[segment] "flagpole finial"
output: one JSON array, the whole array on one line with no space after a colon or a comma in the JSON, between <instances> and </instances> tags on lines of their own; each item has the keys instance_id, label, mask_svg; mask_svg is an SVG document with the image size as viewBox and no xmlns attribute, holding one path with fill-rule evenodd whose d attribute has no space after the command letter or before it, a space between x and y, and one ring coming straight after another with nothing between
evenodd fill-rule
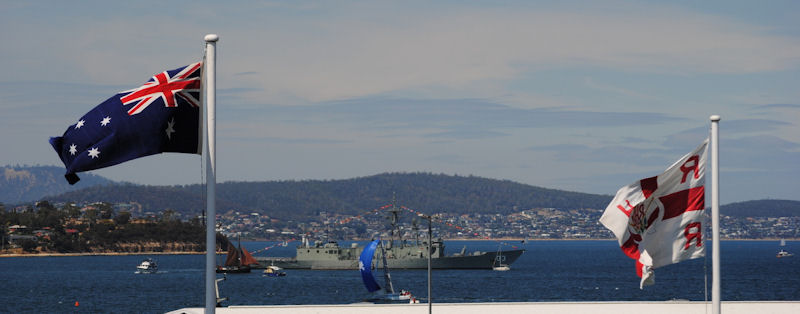
<instances>
[{"instance_id":1,"label":"flagpole finial","mask_svg":"<svg viewBox=\"0 0 800 314\"><path fill-rule=\"evenodd\" d=\"M721 119L722 118L718 115L713 115L709 117L712 122L719 122Z\"/></svg>"},{"instance_id":2,"label":"flagpole finial","mask_svg":"<svg viewBox=\"0 0 800 314\"><path fill-rule=\"evenodd\" d=\"M219 36L216 34L207 34L206 36L205 34L204 40L207 42L215 42L219 40Z\"/></svg>"}]
</instances>

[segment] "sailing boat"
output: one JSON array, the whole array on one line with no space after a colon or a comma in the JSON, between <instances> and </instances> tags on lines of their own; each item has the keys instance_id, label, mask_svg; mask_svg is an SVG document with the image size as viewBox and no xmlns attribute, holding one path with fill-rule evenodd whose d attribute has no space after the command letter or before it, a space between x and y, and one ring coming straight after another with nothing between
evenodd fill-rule
<instances>
[{"instance_id":1,"label":"sailing boat","mask_svg":"<svg viewBox=\"0 0 800 314\"><path fill-rule=\"evenodd\" d=\"M492 270L497 271L506 271L510 270L510 268L508 264L502 263L506 260L502 253L499 246L498 251L493 262Z\"/></svg>"},{"instance_id":2,"label":"sailing boat","mask_svg":"<svg viewBox=\"0 0 800 314\"><path fill-rule=\"evenodd\" d=\"M249 273L251 269L250 265L254 264L258 264L258 261L245 249L241 246L241 242L239 238L239 244L238 248L229 241L227 243L228 248L227 257L224 265L216 267L216 273Z\"/></svg>"},{"instance_id":3,"label":"sailing boat","mask_svg":"<svg viewBox=\"0 0 800 314\"><path fill-rule=\"evenodd\" d=\"M366 289L374 295L367 301L379 302L383 302L405 300L412 300L411 292L402 289L399 293L395 291L391 281L391 277L388 268L385 251L380 239L372 241L362 252L359 259L359 269ZM384 272L385 288L381 288L375 279L372 273L372 260L379 243L381 248L383 262Z\"/></svg>"},{"instance_id":4,"label":"sailing boat","mask_svg":"<svg viewBox=\"0 0 800 314\"><path fill-rule=\"evenodd\" d=\"M788 257L790 257L794 255L793 253L790 253L784 250L783 247L785 247L785 240L781 238L780 245L782 248L776 255L777 258Z\"/></svg>"}]
</instances>

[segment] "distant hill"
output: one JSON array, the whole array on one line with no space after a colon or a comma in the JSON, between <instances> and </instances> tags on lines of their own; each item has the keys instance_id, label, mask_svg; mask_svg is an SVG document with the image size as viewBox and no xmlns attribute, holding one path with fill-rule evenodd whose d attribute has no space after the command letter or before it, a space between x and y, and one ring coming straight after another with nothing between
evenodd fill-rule
<instances>
[{"instance_id":1,"label":"distant hill","mask_svg":"<svg viewBox=\"0 0 800 314\"><path fill-rule=\"evenodd\" d=\"M49 166L4 166L0 168L0 202L7 204L15 204L39 200L45 196L56 195L90 186L109 184L114 182L100 176L89 174L81 174L81 183L78 187L69 185L64 178L65 169L63 167Z\"/></svg>"},{"instance_id":2,"label":"distant hill","mask_svg":"<svg viewBox=\"0 0 800 314\"><path fill-rule=\"evenodd\" d=\"M229 182L217 184L217 212L224 213L229 211L256 212L284 219L298 219L324 211L354 215L360 214L391 202L393 195L397 195L397 204L425 212L478 213L510 213L532 208L576 209L581 208L605 208L612 196L572 192L537 187L505 180L499 180L470 176L456 176L426 173L387 173L372 176L341 180L318 180L251 182ZM162 187L155 186L115 185L111 186L97 186L48 198L52 201L77 201L138 202L145 210L156 211L168 208L186 214L201 214L205 198L202 185Z\"/></svg>"},{"instance_id":3,"label":"distant hill","mask_svg":"<svg viewBox=\"0 0 800 314\"><path fill-rule=\"evenodd\" d=\"M226 182L217 184L217 212L255 212L283 219L300 219L317 214L322 211L350 215L357 215L389 203L396 194L397 204L428 213L438 212L461 213L510 213L533 208L579 209L583 208L604 209L613 196L581 193L538 187L509 181L470 176L460 176L426 173L386 173L370 176L340 180L266 181L258 182ZM54 166L16 167L0 167L0 203L13 204L45 199L55 202L136 202L143 210L156 212L168 209L191 216L202 213L205 206L205 188L200 185L172 186L149 186L114 182L102 177L85 173L81 175L81 190L69 185L63 178L64 168ZM721 205L721 214L738 217L765 217L800 216L800 201L780 200L759 200Z\"/></svg>"},{"instance_id":4,"label":"distant hill","mask_svg":"<svg viewBox=\"0 0 800 314\"><path fill-rule=\"evenodd\" d=\"M800 201L786 200L754 200L752 201L748 201L728 204L720 207L720 214L736 217L781 217L800 216Z\"/></svg>"}]
</instances>

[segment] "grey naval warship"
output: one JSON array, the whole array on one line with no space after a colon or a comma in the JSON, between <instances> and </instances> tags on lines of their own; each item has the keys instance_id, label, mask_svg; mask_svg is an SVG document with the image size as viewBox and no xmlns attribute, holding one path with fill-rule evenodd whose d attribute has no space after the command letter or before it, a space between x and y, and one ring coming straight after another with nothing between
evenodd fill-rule
<instances>
[{"instance_id":1,"label":"grey naval warship","mask_svg":"<svg viewBox=\"0 0 800 314\"><path fill-rule=\"evenodd\" d=\"M256 257L262 268L272 265L288 269L348 270L358 270L358 259L364 247L354 243L349 247L340 247L336 241L329 241L325 243L318 241L312 245L305 238L297 248L295 258ZM465 254L465 247L461 252L446 256L444 254L444 245L441 239L433 240L431 259L431 268L436 269L491 269L496 262L509 265L522 255L523 249L488 252L481 252L477 251L470 254ZM427 269L427 243L424 242L418 245L403 242L385 241L386 260L389 268L394 269ZM379 262L375 267L383 267Z\"/></svg>"},{"instance_id":2,"label":"grey naval warship","mask_svg":"<svg viewBox=\"0 0 800 314\"><path fill-rule=\"evenodd\" d=\"M346 270L359 270L359 257L365 247L353 242L349 247L342 247L335 241L316 241L313 245L305 236L296 249L296 257L256 257L262 269L272 265L288 269ZM494 265L499 264L510 265L520 257L525 250L521 249L487 252L476 251L466 254L466 247L462 248L461 252L450 255L444 255L445 247L443 242L440 238L432 241L431 250L431 268L436 269L492 269ZM387 266L392 269L427 269L428 258L428 245L426 241L409 241L392 239L384 241ZM392 213L392 224L394 229L398 210L393 206ZM376 262L376 267L383 267L382 263ZM378 262L382 258L376 258Z\"/></svg>"}]
</instances>

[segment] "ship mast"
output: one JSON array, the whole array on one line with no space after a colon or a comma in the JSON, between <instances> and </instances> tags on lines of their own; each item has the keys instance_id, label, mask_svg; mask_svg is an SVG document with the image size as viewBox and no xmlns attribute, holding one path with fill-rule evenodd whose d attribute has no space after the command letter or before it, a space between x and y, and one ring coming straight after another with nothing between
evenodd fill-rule
<instances>
[{"instance_id":1,"label":"ship mast","mask_svg":"<svg viewBox=\"0 0 800 314\"><path fill-rule=\"evenodd\" d=\"M418 246L419 246L419 229L417 216L413 216L412 221L412 229L414 233L415 237L415 245Z\"/></svg>"},{"instance_id":2,"label":"ship mast","mask_svg":"<svg viewBox=\"0 0 800 314\"><path fill-rule=\"evenodd\" d=\"M393 193L392 206L391 211L390 209L391 215L390 220L392 228L391 229L391 241L388 248L392 248L394 245L394 243L395 234L396 232L399 238L399 231L397 230L397 226L399 218L398 217L400 210L396 205L396 196L394 192Z\"/></svg>"}]
</instances>

